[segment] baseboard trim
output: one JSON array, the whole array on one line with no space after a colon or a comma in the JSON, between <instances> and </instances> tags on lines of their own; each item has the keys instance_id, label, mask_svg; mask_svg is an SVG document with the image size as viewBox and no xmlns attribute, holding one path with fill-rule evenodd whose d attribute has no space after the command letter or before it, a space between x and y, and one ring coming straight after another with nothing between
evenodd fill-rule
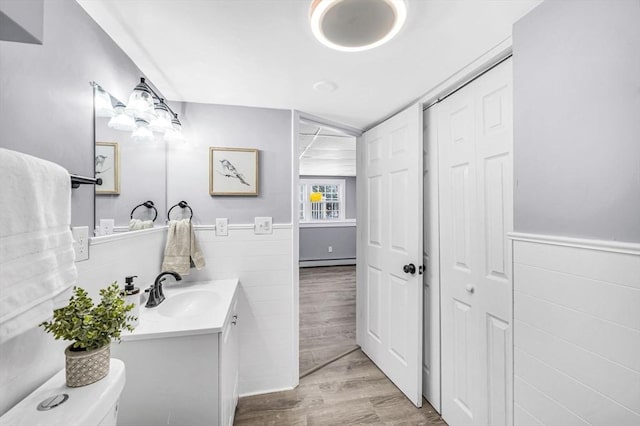
<instances>
[{"instance_id":1,"label":"baseboard trim","mask_svg":"<svg viewBox=\"0 0 640 426\"><path fill-rule=\"evenodd\" d=\"M244 393L240 393L239 396L240 398L245 397L258 395L262 395L266 394L279 392L291 390L295 388L296 387L283 387L285 388L266 389L268 390L259 391Z\"/></svg>"},{"instance_id":2,"label":"baseboard trim","mask_svg":"<svg viewBox=\"0 0 640 426\"><path fill-rule=\"evenodd\" d=\"M537 243L542 244L562 246L609 252L627 254L640 256L640 244L614 241L586 239L548 235L512 232L507 235L511 240Z\"/></svg>"},{"instance_id":3,"label":"baseboard trim","mask_svg":"<svg viewBox=\"0 0 640 426\"><path fill-rule=\"evenodd\" d=\"M299 264L300 267L305 267L328 266L356 265L356 258L347 258L345 259L336 259L316 260L300 261Z\"/></svg>"}]
</instances>

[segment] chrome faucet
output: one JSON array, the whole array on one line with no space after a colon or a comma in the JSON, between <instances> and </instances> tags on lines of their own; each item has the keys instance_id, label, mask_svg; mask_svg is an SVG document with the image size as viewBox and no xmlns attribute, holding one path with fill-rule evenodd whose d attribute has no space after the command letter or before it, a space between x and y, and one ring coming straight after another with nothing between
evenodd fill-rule
<instances>
[{"instance_id":1,"label":"chrome faucet","mask_svg":"<svg viewBox=\"0 0 640 426\"><path fill-rule=\"evenodd\" d=\"M147 308L149 308L157 306L165 300L165 297L163 293L162 286L163 283L166 279L166 275L170 275L174 277L176 281L180 281L182 278L178 273L170 271L166 271L159 274L156 278L153 285L148 289L149 295L148 299L145 306Z\"/></svg>"}]
</instances>

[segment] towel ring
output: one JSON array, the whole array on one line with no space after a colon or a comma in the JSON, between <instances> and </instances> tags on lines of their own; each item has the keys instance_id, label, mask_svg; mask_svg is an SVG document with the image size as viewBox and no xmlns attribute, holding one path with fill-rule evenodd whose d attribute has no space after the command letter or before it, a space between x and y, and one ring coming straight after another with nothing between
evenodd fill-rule
<instances>
[{"instance_id":1,"label":"towel ring","mask_svg":"<svg viewBox=\"0 0 640 426\"><path fill-rule=\"evenodd\" d=\"M151 209L153 209L155 213L154 217L152 220L154 223L158 215L158 212L154 205L153 201L149 200L138 205L133 208L130 215L130 219L133 219L133 214L136 209L140 207L145 207Z\"/></svg>"},{"instance_id":2,"label":"towel ring","mask_svg":"<svg viewBox=\"0 0 640 426\"><path fill-rule=\"evenodd\" d=\"M192 219L193 217L193 211L186 201L180 201L180 202L170 208L167 214L167 219L170 220L170 214L172 210L176 207L184 208L188 208L190 212L190 218L188 219Z\"/></svg>"}]
</instances>

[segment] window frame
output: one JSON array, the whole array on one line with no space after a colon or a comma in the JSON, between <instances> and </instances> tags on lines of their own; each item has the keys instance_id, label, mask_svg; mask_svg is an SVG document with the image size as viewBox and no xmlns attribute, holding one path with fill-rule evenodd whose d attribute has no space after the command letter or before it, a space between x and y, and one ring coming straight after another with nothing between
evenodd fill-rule
<instances>
[{"instance_id":1,"label":"window frame","mask_svg":"<svg viewBox=\"0 0 640 426\"><path fill-rule=\"evenodd\" d=\"M303 187L303 203L304 207L303 216L298 211L299 221L300 224L325 223L323 224L337 223L346 221L346 179L336 178L326 178L322 179L316 178L300 178L299 181L299 195L302 190L300 188ZM334 219L310 219L312 210L312 204L309 198L311 191L311 187L315 185L334 185L338 187L338 191L339 217ZM331 202L336 202L332 200Z\"/></svg>"}]
</instances>

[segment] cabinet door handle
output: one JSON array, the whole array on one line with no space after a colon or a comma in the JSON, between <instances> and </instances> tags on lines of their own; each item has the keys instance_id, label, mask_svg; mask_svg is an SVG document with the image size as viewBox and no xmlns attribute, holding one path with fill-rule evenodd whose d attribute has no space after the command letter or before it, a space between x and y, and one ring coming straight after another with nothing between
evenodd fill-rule
<instances>
[{"instance_id":1,"label":"cabinet door handle","mask_svg":"<svg viewBox=\"0 0 640 426\"><path fill-rule=\"evenodd\" d=\"M236 315L233 316L233 321L231 322L234 326L235 325L237 324L237 320L238 316Z\"/></svg>"}]
</instances>

